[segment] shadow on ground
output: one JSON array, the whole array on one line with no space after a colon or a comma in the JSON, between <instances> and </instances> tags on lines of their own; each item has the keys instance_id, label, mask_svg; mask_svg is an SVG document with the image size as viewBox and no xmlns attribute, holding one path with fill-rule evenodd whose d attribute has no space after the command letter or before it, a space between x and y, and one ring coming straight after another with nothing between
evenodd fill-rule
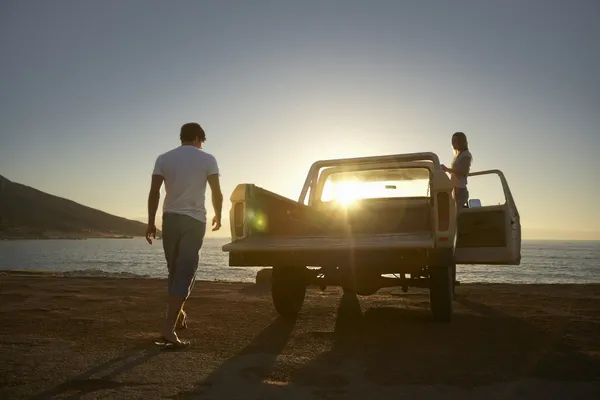
<instances>
[{"instance_id":1,"label":"shadow on ground","mask_svg":"<svg viewBox=\"0 0 600 400\"><path fill-rule=\"evenodd\" d=\"M113 379L122 374L131 370L137 366L145 363L155 356L159 354L160 350L150 348L150 345L139 345L124 351L119 356L92 368L87 371L72 378L53 388L38 394L32 398L32 400L63 399L78 399L84 396L95 392L126 387L137 386L145 386L149 385L136 382L117 381Z\"/></svg>"},{"instance_id":2,"label":"shadow on ground","mask_svg":"<svg viewBox=\"0 0 600 400\"><path fill-rule=\"evenodd\" d=\"M262 386L262 378L270 374L277 358L287 343L295 325L295 321L282 318L277 318L268 326L249 344L237 355L227 360L192 390L178 393L173 399L192 399L203 395L219 386L218 390L222 393L232 391L241 395L246 394L247 384L241 385L242 381L248 381Z\"/></svg>"},{"instance_id":3,"label":"shadow on ground","mask_svg":"<svg viewBox=\"0 0 600 400\"><path fill-rule=\"evenodd\" d=\"M340 302L333 332L303 332L315 343L325 341L330 349L310 358L281 353L290 337L296 322L278 319L262 331L256 339L237 355L229 359L193 389L176 395L175 399L210 398L230 398L236 394L250 396L267 396L276 391L289 390L287 398L299 398L311 394L327 397L349 393L357 395L360 387L368 393L368 388L396 385L446 385L465 388L533 378L558 381L594 381L600 378L600 360L581 353L566 342L563 336L568 321L564 319L549 320L540 325L509 315L480 303L458 296L455 302L465 308L467 312L456 313L452 324L433 323L428 310L420 308L406 308L384 307L370 309L363 313L358 298L351 294L344 294Z\"/></svg>"},{"instance_id":4,"label":"shadow on ground","mask_svg":"<svg viewBox=\"0 0 600 400\"><path fill-rule=\"evenodd\" d=\"M535 378L553 380L592 381L600 377L600 360L581 353L563 340L564 323L556 322L547 325L542 329L526 320L514 317L480 303L457 296L456 302L471 311L467 313L456 313L454 319L450 324L436 323L432 321L428 310L422 309L389 307L373 308L361 314L358 299L345 294L340 304L331 350L321 355L295 373L291 380L304 385L343 381L344 375L323 380L323 374L330 374L337 369L343 371L353 364L356 371L363 371L363 377L368 381L382 385L405 384L421 384L432 385L441 384L470 387L526 378Z\"/></svg>"},{"instance_id":5,"label":"shadow on ground","mask_svg":"<svg viewBox=\"0 0 600 400\"><path fill-rule=\"evenodd\" d=\"M258 285L260 284L254 284L245 286L238 291L244 295L250 296L267 297L271 297L271 286L266 284Z\"/></svg>"}]
</instances>

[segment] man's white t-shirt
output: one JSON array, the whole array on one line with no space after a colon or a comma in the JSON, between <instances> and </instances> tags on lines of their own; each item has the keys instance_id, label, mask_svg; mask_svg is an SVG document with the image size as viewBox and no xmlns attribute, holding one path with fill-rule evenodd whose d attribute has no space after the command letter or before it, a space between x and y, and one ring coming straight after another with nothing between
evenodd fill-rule
<instances>
[{"instance_id":1,"label":"man's white t-shirt","mask_svg":"<svg viewBox=\"0 0 600 400\"><path fill-rule=\"evenodd\" d=\"M208 175L219 174L217 162L214 156L189 145L182 145L159 156L155 163L153 174L163 176L165 184L166 196L163 205L163 212L187 215L202 222L206 222L205 197Z\"/></svg>"}]
</instances>

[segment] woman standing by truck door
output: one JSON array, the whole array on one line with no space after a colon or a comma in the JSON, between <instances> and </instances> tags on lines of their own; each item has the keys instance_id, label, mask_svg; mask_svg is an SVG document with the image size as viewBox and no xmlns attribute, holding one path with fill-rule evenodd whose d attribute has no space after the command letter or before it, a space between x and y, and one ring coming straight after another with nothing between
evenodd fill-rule
<instances>
[{"instance_id":1,"label":"woman standing by truck door","mask_svg":"<svg viewBox=\"0 0 600 400\"><path fill-rule=\"evenodd\" d=\"M452 145L455 155L450 168L449 168L442 164L442 169L446 172L450 173L454 189L454 196L456 203L458 209L468 206L469 193L467 187L467 177L470 171L472 156L469 150L467 136L462 132L455 132L452 137Z\"/></svg>"}]
</instances>

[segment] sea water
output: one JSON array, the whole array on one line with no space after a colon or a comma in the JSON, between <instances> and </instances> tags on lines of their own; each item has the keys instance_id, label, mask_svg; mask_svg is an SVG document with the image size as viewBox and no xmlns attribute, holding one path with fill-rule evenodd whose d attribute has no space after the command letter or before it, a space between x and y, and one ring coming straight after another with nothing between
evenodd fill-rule
<instances>
[{"instance_id":1,"label":"sea water","mask_svg":"<svg viewBox=\"0 0 600 400\"><path fill-rule=\"evenodd\" d=\"M0 241L0 270L29 270L50 271L73 276L105 276L166 278L166 266L161 241L155 241L151 246L142 238L128 239L47 240L30 240ZM520 266L490 266L486 265L458 266L458 279L465 283L475 282L488 283L600 283L600 241L524 241L522 247L522 260ZM229 267L227 253L222 252L221 248L229 239L206 238L202 249L197 279L213 281L253 282L259 268L239 268Z\"/></svg>"}]
</instances>

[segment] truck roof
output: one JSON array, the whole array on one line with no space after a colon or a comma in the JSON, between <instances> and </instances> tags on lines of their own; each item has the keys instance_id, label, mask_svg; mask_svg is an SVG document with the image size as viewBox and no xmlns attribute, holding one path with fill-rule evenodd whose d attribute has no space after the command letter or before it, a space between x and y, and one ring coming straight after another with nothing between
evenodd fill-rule
<instances>
[{"instance_id":1,"label":"truck roof","mask_svg":"<svg viewBox=\"0 0 600 400\"><path fill-rule=\"evenodd\" d=\"M312 164L311 168L320 168L339 165L350 164L365 164L370 163L393 162L427 161L431 161L436 169L440 169L440 163L439 158L434 152L419 152L415 153L393 154L385 155L337 159L319 160Z\"/></svg>"}]
</instances>

